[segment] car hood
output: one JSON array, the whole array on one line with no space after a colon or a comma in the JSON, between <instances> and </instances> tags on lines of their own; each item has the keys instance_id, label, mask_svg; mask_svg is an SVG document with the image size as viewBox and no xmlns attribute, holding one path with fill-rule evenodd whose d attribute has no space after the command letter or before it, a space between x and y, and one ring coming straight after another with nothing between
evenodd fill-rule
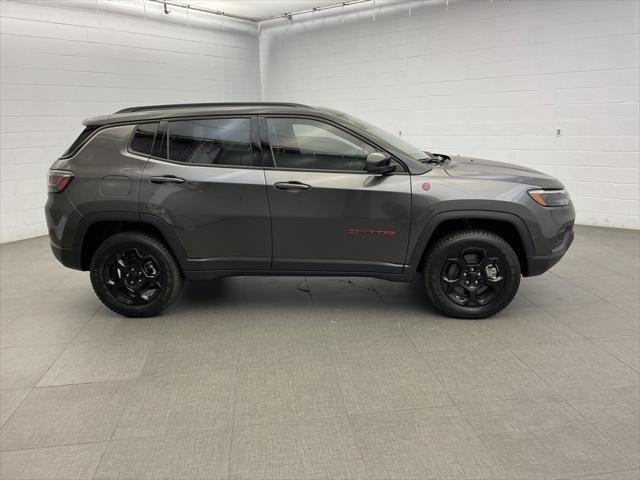
<instances>
[{"instance_id":1,"label":"car hood","mask_svg":"<svg viewBox=\"0 0 640 480\"><path fill-rule=\"evenodd\" d=\"M466 157L452 156L450 161L444 165L445 171L452 177L481 179L521 183L536 186L541 188L558 189L564 188L562 183L558 179L533 169L507 163L474 158Z\"/></svg>"}]
</instances>

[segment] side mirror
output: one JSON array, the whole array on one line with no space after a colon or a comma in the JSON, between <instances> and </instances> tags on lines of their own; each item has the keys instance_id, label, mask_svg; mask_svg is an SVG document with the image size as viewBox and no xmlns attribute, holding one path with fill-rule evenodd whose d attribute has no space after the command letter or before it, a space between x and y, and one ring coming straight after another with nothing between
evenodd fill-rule
<instances>
[{"instance_id":1,"label":"side mirror","mask_svg":"<svg viewBox=\"0 0 640 480\"><path fill-rule=\"evenodd\" d=\"M373 174L385 174L393 172L395 169L395 165L391 165L391 159L390 155L384 152L375 151L371 153L367 156L366 165L366 171Z\"/></svg>"}]
</instances>

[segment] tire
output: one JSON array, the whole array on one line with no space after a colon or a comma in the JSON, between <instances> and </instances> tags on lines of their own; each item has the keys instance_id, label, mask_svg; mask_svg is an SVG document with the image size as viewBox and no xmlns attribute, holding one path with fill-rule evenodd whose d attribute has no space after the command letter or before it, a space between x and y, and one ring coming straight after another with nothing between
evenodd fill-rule
<instances>
[{"instance_id":1,"label":"tire","mask_svg":"<svg viewBox=\"0 0 640 480\"><path fill-rule=\"evenodd\" d=\"M433 245L427 253L423 266L423 281L428 298L435 307L447 316L468 319L484 318L498 313L512 301L519 287L521 275L520 263L514 250L503 238L491 232L482 230L462 230L447 234Z\"/></svg>"},{"instance_id":2,"label":"tire","mask_svg":"<svg viewBox=\"0 0 640 480\"><path fill-rule=\"evenodd\" d=\"M183 281L181 270L169 249L155 237L147 234L135 232L126 232L116 234L106 239L96 250L91 260L90 271L91 283L96 294L105 306L117 313L129 317L148 317L157 315L174 301L180 293Z\"/></svg>"}]
</instances>

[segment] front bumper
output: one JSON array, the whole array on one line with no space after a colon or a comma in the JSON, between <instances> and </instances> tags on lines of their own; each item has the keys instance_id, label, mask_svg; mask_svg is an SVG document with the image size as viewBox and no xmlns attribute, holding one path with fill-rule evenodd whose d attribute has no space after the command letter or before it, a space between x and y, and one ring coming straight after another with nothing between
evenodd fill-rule
<instances>
[{"instance_id":1,"label":"front bumper","mask_svg":"<svg viewBox=\"0 0 640 480\"><path fill-rule=\"evenodd\" d=\"M542 274L550 269L559 262L568 250L574 239L573 221L567 225L559 232L557 244L555 245L550 254L530 257L527 258L527 267L526 276L534 276Z\"/></svg>"}]
</instances>

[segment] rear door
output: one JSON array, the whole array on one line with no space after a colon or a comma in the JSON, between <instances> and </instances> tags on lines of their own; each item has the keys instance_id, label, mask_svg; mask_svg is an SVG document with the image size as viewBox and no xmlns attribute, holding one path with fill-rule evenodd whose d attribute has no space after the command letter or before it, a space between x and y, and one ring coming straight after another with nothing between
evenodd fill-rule
<instances>
[{"instance_id":1,"label":"rear door","mask_svg":"<svg viewBox=\"0 0 640 480\"><path fill-rule=\"evenodd\" d=\"M271 260L271 242L270 223L264 177L254 118L249 116L178 119L160 122L155 138L152 154L144 169L140 184L140 211L142 215L152 215L165 221L173 230L183 246L190 263L197 269L269 269Z\"/></svg>"},{"instance_id":2,"label":"rear door","mask_svg":"<svg viewBox=\"0 0 640 480\"><path fill-rule=\"evenodd\" d=\"M411 203L410 177L396 161L396 172L387 176L369 174L365 171L366 157L377 148L336 124L314 118L273 116L261 119L261 135L264 141L265 169L268 197L272 218L273 268L285 270L366 271L402 273L409 235Z\"/></svg>"}]
</instances>

